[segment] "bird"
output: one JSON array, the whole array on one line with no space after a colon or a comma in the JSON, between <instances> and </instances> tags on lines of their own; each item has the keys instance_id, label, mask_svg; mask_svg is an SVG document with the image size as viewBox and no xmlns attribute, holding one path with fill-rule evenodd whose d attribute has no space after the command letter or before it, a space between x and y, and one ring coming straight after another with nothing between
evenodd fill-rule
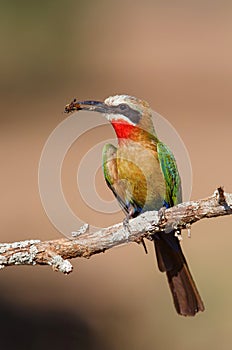
<instances>
[{"instance_id":1,"label":"bird","mask_svg":"<svg viewBox=\"0 0 232 350\"><path fill-rule=\"evenodd\" d=\"M102 113L111 124L115 131L117 138L117 147L111 144L106 144L103 149L103 170L106 183L118 201L127 218L134 218L147 211L169 208L182 202L182 191L181 180L174 155L168 147L157 136L152 119L152 110L147 102L136 97L122 94L108 97L103 102L94 100L80 101L74 100L65 107L65 113L83 110ZM153 238L159 271L166 273L175 308L179 315L188 316L193 316L200 311L204 311L204 305L192 276L175 230L174 228L168 232L155 233Z\"/></svg>"}]
</instances>

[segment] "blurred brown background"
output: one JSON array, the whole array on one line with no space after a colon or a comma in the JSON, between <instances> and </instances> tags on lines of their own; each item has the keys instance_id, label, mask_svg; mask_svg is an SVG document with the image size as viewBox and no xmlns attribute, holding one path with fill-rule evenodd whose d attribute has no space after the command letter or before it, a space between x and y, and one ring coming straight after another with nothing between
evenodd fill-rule
<instances>
[{"instance_id":1,"label":"blurred brown background","mask_svg":"<svg viewBox=\"0 0 232 350\"><path fill-rule=\"evenodd\" d=\"M51 224L41 205L37 182L38 164L43 146L50 133L64 119L63 108L74 97L81 99L101 99L117 93L127 93L147 100L155 110L168 119L178 131L185 143L191 158L194 177L192 199L199 199L211 194L218 185L224 185L227 192L232 191L231 177L232 53L232 6L230 1L223 0L207 1L158 1L104 1L0 1L0 36L1 44L0 67L1 108L0 151L1 173L1 242L32 238L49 239L62 236ZM192 239L184 239L183 246L207 310L192 319L176 316L165 277L157 271L152 244L148 243L149 255L145 255L142 248L135 244L114 249L88 260L81 259L73 262L75 268L70 277L55 273L48 267L15 267L1 271L0 306L1 312L0 331L2 349L35 349L39 348L76 349L179 349L231 349L232 310L231 251L231 217L199 222L192 230ZM77 206L78 199L72 189L76 181L69 176L69 169L76 168L74 152L64 171L64 185L73 211L86 210ZM98 186L106 198L111 197L101 177ZM99 225L110 224L99 217Z\"/></svg>"}]
</instances>

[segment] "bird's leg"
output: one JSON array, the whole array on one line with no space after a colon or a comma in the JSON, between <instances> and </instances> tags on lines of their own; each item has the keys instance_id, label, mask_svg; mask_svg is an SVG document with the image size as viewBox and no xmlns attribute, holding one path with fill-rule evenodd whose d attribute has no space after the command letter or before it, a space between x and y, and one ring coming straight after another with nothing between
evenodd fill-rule
<instances>
[{"instance_id":1,"label":"bird's leg","mask_svg":"<svg viewBox=\"0 0 232 350\"><path fill-rule=\"evenodd\" d=\"M124 229L126 229L129 233L129 234L131 233L129 225L129 220L134 217L135 212L135 208L132 206L130 206L129 209L128 213L124 219L123 222ZM138 238L135 242L139 243L138 244L142 243L145 253L148 254L147 248L145 244L144 238L142 237L143 238Z\"/></svg>"},{"instance_id":2,"label":"bird's leg","mask_svg":"<svg viewBox=\"0 0 232 350\"><path fill-rule=\"evenodd\" d=\"M170 208L170 205L165 201L167 200L164 200L163 205L159 210L158 213L158 225L160 225L164 223L165 223L166 219L165 214L166 209Z\"/></svg>"},{"instance_id":3,"label":"bird's leg","mask_svg":"<svg viewBox=\"0 0 232 350\"><path fill-rule=\"evenodd\" d=\"M166 205L166 202L164 202L164 206L159 209L158 214L158 226L163 224L163 222L164 224L166 220L165 213L166 209L167 209L170 207ZM181 230L176 227L174 227L175 233L175 237L176 237L180 240L182 240L181 231Z\"/></svg>"},{"instance_id":4,"label":"bird's leg","mask_svg":"<svg viewBox=\"0 0 232 350\"><path fill-rule=\"evenodd\" d=\"M133 217L135 211L133 207L131 206L130 205L129 210L126 216L123 221L123 225L125 230L127 230L130 234L131 232L129 226L129 221L132 217L133 219Z\"/></svg>"}]
</instances>

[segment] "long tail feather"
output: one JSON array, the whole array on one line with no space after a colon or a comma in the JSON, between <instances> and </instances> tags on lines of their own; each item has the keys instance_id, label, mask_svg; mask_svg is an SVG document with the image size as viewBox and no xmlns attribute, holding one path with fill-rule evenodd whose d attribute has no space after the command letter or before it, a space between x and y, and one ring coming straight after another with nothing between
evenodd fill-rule
<instances>
[{"instance_id":1,"label":"long tail feather","mask_svg":"<svg viewBox=\"0 0 232 350\"><path fill-rule=\"evenodd\" d=\"M159 270L166 273L167 277L170 288L172 294L175 307L178 314L186 316L193 316L199 311L204 311L204 306L199 293L192 277L185 258L181 249L179 241L174 235L174 232L167 234L160 234L154 238L157 259Z\"/></svg>"}]
</instances>

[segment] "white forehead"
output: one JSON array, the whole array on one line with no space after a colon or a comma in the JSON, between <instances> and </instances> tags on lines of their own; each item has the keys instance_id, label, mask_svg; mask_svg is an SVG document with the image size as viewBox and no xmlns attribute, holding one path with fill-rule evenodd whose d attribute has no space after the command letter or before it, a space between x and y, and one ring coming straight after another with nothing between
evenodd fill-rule
<instances>
[{"instance_id":1,"label":"white forehead","mask_svg":"<svg viewBox=\"0 0 232 350\"><path fill-rule=\"evenodd\" d=\"M116 106L122 103L128 102L133 98L126 95L114 95L116 96L111 96L105 99L104 103L110 106Z\"/></svg>"}]
</instances>

